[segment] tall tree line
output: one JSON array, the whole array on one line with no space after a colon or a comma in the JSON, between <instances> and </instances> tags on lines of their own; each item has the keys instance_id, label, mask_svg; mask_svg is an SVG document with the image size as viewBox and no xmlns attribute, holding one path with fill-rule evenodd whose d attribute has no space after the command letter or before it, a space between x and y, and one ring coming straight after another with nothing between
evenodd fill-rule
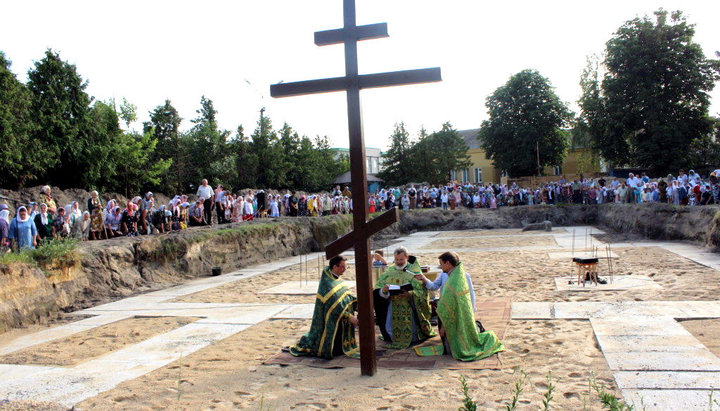
<instances>
[{"instance_id":1,"label":"tall tree line","mask_svg":"<svg viewBox=\"0 0 720 411\"><path fill-rule=\"evenodd\" d=\"M628 166L646 168L654 175L673 173L682 168L717 168L720 164L720 122L709 115L710 94L719 78L720 60L706 58L699 44L693 41L695 30L680 11L670 12L660 9L654 13L654 19L647 16L626 21L607 42L603 57L591 57L580 79L582 95L578 102L581 110L576 119L555 94L548 79L535 70L524 70L514 75L485 100L490 119L483 122L478 138L493 164L513 177L537 174L546 166L561 165L568 147L579 147L591 150L586 162L599 166L600 155L611 168Z\"/></svg>"},{"instance_id":2,"label":"tall tree line","mask_svg":"<svg viewBox=\"0 0 720 411\"><path fill-rule=\"evenodd\" d=\"M706 58L700 46L693 39L696 30L679 11L670 12L660 9L654 13L654 19L649 17L637 18L625 22L607 43L603 58L591 58L581 78L582 96L579 102L582 111L578 123L589 135L592 145L612 165L621 166L625 165L648 168L655 175L674 173L680 168L708 166L718 166L720 162L717 128L717 120L709 117L710 93L714 87L720 71L720 61Z\"/></svg>"},{"instance_id":3,"label":"tall tree line","mask_svg":"<svg viewBox=\"0 0 720 411\"><path fill-rule=\"evenodd\" d=\"M252 187L316 191L330 188L333 178L349 169L349 164L343 158L337 159L326 138L301 136L286 123L278 132L274 130L270 119L262 109L256 128L248 139L241 124L234 134L217 125L217 111L211 99L203 96L190 130L181 131L182 118L169 99L150 112L150 120L143 124L142 133L131 131L130 125L137 120L136 107L124 99L118 108L114 101L96 101L86 93L87 81L83 80L76 67L61 59L58 52L48 49L29 71L27 85L20 82L11 70L11 61L0 50L0 139L3 149L0 158L0 187L14 188L37 184L51 184L66 188L75 187L132 194L155 189L170 195L194 190L203 178L232 189ZM127 129L120 128L121 120Z\"/></svg>"},{"instance_id":4,"label":"tall tree line","mask_svg":"<svg viewBox=\"0 0 720 411\"><path fill-rule=\"evenodd\" d=\"M389 185L400 185L412 182L427 182L433 184L442 184L448 182L451 171L468 168L471 164L467 154L468 148L463 139L450 123L446 121L438 131L428 134L424 128L420 130L417 141L411 140L403 122L396 125L390 138L391 144L387 152L383 155L383 170L378 175Z\"/></svg>"}]
</instances>

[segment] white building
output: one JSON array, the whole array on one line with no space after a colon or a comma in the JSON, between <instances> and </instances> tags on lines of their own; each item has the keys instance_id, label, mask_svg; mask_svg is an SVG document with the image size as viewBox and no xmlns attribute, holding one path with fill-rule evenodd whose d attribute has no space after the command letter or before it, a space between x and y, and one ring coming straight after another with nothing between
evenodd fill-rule
<instances>
[{"instance_id":1,"label":"white building","mask_svg":"<svg viewBox=\"0 0 720 411\"><path fill-rule=\"evenodd\" d=\"M367 174L375 174L379 173L382 169L382 153L380 149L371 147L365 147ZM342 156L349 157L349 149L345 148L332 148L336 153L336 158L340 158Z\"/></svg>"}]
</instances>

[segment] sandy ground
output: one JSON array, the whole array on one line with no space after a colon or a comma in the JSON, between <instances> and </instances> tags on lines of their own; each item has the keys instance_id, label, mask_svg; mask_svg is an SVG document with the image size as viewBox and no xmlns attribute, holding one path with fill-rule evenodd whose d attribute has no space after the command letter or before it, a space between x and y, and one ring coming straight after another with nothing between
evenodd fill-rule
<instances>
[{"instance_id":1,"label":"sandy ground","mask_svg":"<svg viewBox=\"0 0 720 411\"><path fill-rule=\"evenodd\" d=\"M610 391L615 389L607 364L598 347L589 322L577 320L537 321L511 321L505 335L506 352L502 353L503 370L380 370L374 378L361 377L357 368L327 370L295 365L286 367L262 365L263 360L277 353L281 347L294 343L309 327L309 320L272 320L261 323L139 378L124 382L114 389L87 400L77 406L81 410L129 409L133 410L170 409L359 409L363 410L428 409L456 409L461 405L460 376L466 375L473 396L481 409L501 409L510 397L519 368L528 373L519 409L539 409L546 386L547 373L551 371L556 385L553 403L556 409L600 409L594 395L589 394L588 381L592 372ZM657 247L634 249L612 248L619 256L614 263L615 275L642 275L650 277L664 288L657 290L608 291L600 293L555 291L554 278L575 274L570 261L550 259L546 253L558 250L506 251L461 253L461 258L472 277L478 300L488 297L508 297L516 301L714 300L720 292L720 273ZM187 302L272 302L305 303L314 301L314 296L268 296L256 292L299 278L299 264L291 267L176 299ZM720 356L720 320L689 321L682 323L714 352ZM424 265L437 266L437 254L410 249ZM547 236L517 236L499 239L506 245L511 242L524 245ZM107 338L122 342L132 336L117 330ZM312 261L307 274L312 281L317 279L317 269ZM350 265L344 279L355 280L354 266ZM459 241L486 241L494 238L467 238ZM441 239L445 247L452 238ZM0 342L8 340L7 335L0 335ZM462 237L462 231L447 234ZM601 276L606 276L607 267L602 267ZM25 351L29 362L34 357Z\"/></svg>"},{"instance_id":2,"label":"sandy ground","mask_svg":"<svg viewBox=\"0 0 720 411\"><path fill-rule=\"evenodd\" d=\"M481 408L499 409L509 400L516 377L514 366L523 369L528 375L520 400L522 409L538 409L546 389L547 371L552 371L556 386L553 404L559 409L581 409L584 403L596 403L588 393L588 379L593 369L599 382L610 388L614 388L605 360L595 344L591 328L587 321L511 321L505 342L507 351L501 355L506 367L502 370L454 371L448 370L379 370L373 378L361 377L358 368L334 369L320 369L302 366L261 366L263 359L276 353L279 346L291 344L309 328L309 320L275 320L264 322L142 377L128 382L79 404L79 409L246 409L337 409L352 410L457 409L462 399L458 378L462 375L466 376L473 396Z\"/></svg>"},{"instance_id":3,"label":"sandy ground","mask_svg":"<svg viewBox=\"0 0 720 411\"><path fill-rule=\"evenodd\" d=\"M148 339L154 336L168 332L197 320L197 318L181 317L154 317L150 318L129 318L71 335L65 338L26 348L0 357L0 363L9 364L72 366L99 356Z\"/></svg>"},{"instance_id":4,"label":"sandy ground","mask_svg":"<svg viewBox=\"0 0 720 411\"><path fill-rule=\"evenodd\" d=\"M529 246L554 246L557 244L555 240L552 236L524 236L502 237L477 237L435 240L422 248L429 249L444 249L451 250L456 249L479 248L493 248L506 247Z\"/></svg>"},{"instance_id":5,"label":"sandy ground","mask_svg":"<svg viewBox=\"0 0 720 411\"><path fill-rule=\"evenodd\" d=\"M575 268L569 259L550 259L547 254L558 250L533 250L460 253L461 260L470 274L478 297L508 297L515 301L613 301L684 300L715 300L720 293L720 272L697 263L658 247L638 248L612 248L619 258L613 259L613 274L618 275L639 275L652 278L662 289L639 289L619 291L604 291L600 293L556 291L554 278L575 275ZM257 295L256 290L263 290L299 278L299 265L292 267L178 298L173 301L192 302L237 303L267 302L290 303L314 303L314 296ZM438 253L426 253L414 253L422 265L437 266ZM343 278L347 280L355 280L355 265L350 265ZM600 263L600 278L608 278L608 267L606 263ZM310 273L310 280L318 279Z\"/></svg>"},{"instance_id":6,"label":"sandy ground","mask_svg":"<svg viewBox=\"0 0 720 411\"><path fill-rule=\"evenodd\" d=\"M681 325L694 336L714 354L720 357L720 319L705 319L701 320L690 320L680 321Z\"/></svg>"},{"instance_id":7,"label":"sandy ground","mask_svg":"<svg viewBox=\"0 0 720 411\"><path fill-rule=\"evenodd\" d=\"M490 230L484 229L486 230L471 230L457 231L441 232L436 235L437 238L446 237L459 237L457 236L470 237L495 236L524 235L535 235L547 233L547 231L532 230L523 232L521 229L494 229ZM555 233L566 232L565 228L554 228L550 231Z\"/></svg>"},{"instance_id":8,"label":"sandy ground","mask_svg":"<svg viewBox=\"0 0 720 411\"><path fill-rule=\"evenodd\" d=\"M311 303L315 301L315 295L287 295L261 294L257 292L291 281L319 281L319 272L316 261L310 260L306 272L306 264L296 264L286 268L224 285L174 299L171 302L197 302L230 303L290 303L294 304ZM343 275L343 280L355 281L355 267L351 264Z\"/></svg>"}]
</instances>

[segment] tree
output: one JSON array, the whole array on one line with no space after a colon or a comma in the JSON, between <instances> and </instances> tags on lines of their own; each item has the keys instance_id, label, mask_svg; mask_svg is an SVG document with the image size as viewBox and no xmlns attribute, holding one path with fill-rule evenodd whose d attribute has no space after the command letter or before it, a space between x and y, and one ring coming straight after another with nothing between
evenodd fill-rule
<instances>
[{"instance_id":1,"label":"tree","mask_svg":"<svg viewBox=\"0 0 720 411\"><path fill-rule=\"evenodd\" d=\"M554 92L548 80L535 70L528 69L513 75L506 84L500 87L486 99L486 103L490 118L482 123L479 138L488 158L493 160L495 167L505 171L512 177L532 175L538 174L545 166L561 165L568 144L561 129L568 125L571 116L568 110Z\"/></svg>"},{"instance_id":2,"label":"tree","mask_svg":"<svg viewBox=\"0 0 720 411\"><path fill-rule=\"evenodd\" d=\"M156 148L151 158L155 162L170 159L172 162L167 174L163 177L157 187L161 191L169 195L182 191L180 176L184 169L183 164L187 165L190 153L181 152L180 147L180 140L179 129L182 119L179 115L177 110L173 107L170 100L166 99L164 105L157 106L154 110L150 112L150 121L144 123L143 134L152 131L153 137L157 142Z\"/></svg>"},{"instance_id":3,"label":"tree","mask_svg":"<svg viewBox=\"0 0 720 411\"><path fill-rule=\"evenodd\" d=\"M44 145L31 137L34 132L34 122L30 112L32 96L26 86L20 82L10 70L11 62L0 51L0 141L2 141L3 153L0 157L0 186L10 188L22 186L28 182L36 180L45 173L47 169L54 161Z\"/></svg>"},{"instance_id":4,"label":"tree","mask_svg":"<svg viewBox=\"0 0 720 411\"><path fill-rule=\"evenodd\" d=\"M472 164L467 154L468 148L463 139L450 123L446 122L442 126L441 130L421 138L412 148L410 154L420 163L416 168L416 181L425 181L431 184L443 184L447 182L451 171L466 169Z\"/></svg>"},{"instance_id":5,"label":"tree","mask_svg":"<svg viewBox=\"0 0 720 411\"><path fill-rule=\"evenodd\" d=\"M181 138L181 151L187 155L186 159L179 160L183 170L181 177L182 186L188 189L194 189L203 178L207 178L212 185L223 184L228 187L234 179L235 171L234 162L228 159L230 151L227 145L227 138L229 132L219 129L216 120L217 111L214 107L212 100L202 96L200 109L196 111L199 116L191 121L194 125L190 131Z\"/></svg>"},{"instance_id":6,"label":"tree","mask_svg":"<svg viewBox=\"0 0 720 411\"><path fill-rule=\"evenodd\" d=\"M126 125L127 130L129 131L130 124L137 120L137 114L136 116L137 107L131 103L123 96L123 102L120 106L120 117Z\"/></svg>"},{"instance_id":7,"label":"tree","mask_svg":"<svg viewBox=\"0 0 720 411\"><path fill-rule=\"evenodd\" d=\"M693 42L694 25L688 24L680 11L670 13L661 9L655 13L655 22L647 17L630 20L624 23L607 43L604 64L606 71L601 83L592 67L584 77L583 96L579 102L596 146L610 163L646 167L654 174L665 174L690 165L687 148L692 140L705 136L711 131L712 123L708 116L709 94L717 77L718 61L706 59L700 46Z\"/></svg>"},{"instance_id":8,"label":"tree","mask_svg":"<svg viewBox=\"0 0 720 411\"><path fill-rule=\"evenodd\" d=\"M237 189L256 187L257 183L257 158L251 149L251 143L244 133L244 129L241 124L237 129L235 138L230 143L230 150L235 162L236 179L234 184Z\"/></svg>"},{"instance_id":9,"label":"tree","mask_svg":"<svg viewBox=\"0 0 720 411\"><path fill-rule=\"evenodd\" d=\"M28 87L33 95L31 109L32 115L37 124L33 136L47 149L50 169L46 176L48 181L64 187L85 186L99 177L106 157L93 157L99 153L94 146L108 142L96 138L91 122L91 111L90 104L92 100L85 91L87 84L78 73L75 66L61 60L60 55L48 48L44 58L37 62L28 74Z\"/></svg>"},{"instance_id":10,"label":"tree","mask_svg":"<svg viewBox=\"0 0 720 411\"><path fill-rule=\"evenodd\" d=\"M142 192L146 187L160 185L162 177L167 173L171 163L170 159L154 161L152 157L156 149L157 142L154 131L151 129L141 135L133 133L121 133L114 146L114 153L119 160L116 166L116 177L112 179L111 188L122 193L129 198L135 193Z\"/></svg>"},{"instance_id":11,"label":"tree","mask_svg":"<svg viewBox=\"0 0 720 411\"><path fill-rule=\"evenodd\" d=\"M260 112L260 117L258 121L258 125L251 137L251 150L257 159L257 169L258 173L257 184L259 188L263 188L286 187L287 185L284 153L278 141L277 134L273 131L270 118L264 115L264 107Z\"/></svg>"},{"instance_id":12,"label":"tree","mask_svg":"<svg viewBox=\"0 0 720 411\"><path fill-rule=\"evenodd\" d=\"M387 185L400 185L410 183L416 174L413 166L413 162L410 153L412 146L409 139L409 133L406 131L404 123L395 123L395 128L392 135L390 136L391 142L390 148L386 152L383 157L383 170L379 173L379 177L383 179Z\"/></svg>"},{"instance_id":13,"label":"tree","mask_svg":"<svg viewBox=\"0 0 720 411\"><path fill-rule=\"evenodd\" d=\"M720 119L713 119L713 133L697 138L692 141L688 150L688 158L691 164L695 169L702 168L717 169L720 165Z\"/></svg>"}]
</instances>

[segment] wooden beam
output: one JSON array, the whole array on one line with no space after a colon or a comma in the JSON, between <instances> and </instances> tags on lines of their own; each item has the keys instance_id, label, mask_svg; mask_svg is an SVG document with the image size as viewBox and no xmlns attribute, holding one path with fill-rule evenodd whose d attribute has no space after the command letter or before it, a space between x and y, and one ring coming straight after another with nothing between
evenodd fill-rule
<instances>
[{"instance_id":1,"label":"wooden beam","mask_svg":"<svg viewBox=\"0 0 720 411\"><path fill-rule=\"evenodd\" d=\"M435 82L441 81L441 72L440 68L428 68L423 69L399 71L364 75L359 75L357 79L360 89L384 87ZM342 91L346 91L354 82L352 77L337 77L324 79L275 84L270 86L271 96L275 98L312 94Z\"/></svg>"},{"instance_id":2,"label":"wooden beam","mask_svg":"<svg viewBox=\"0 0 720 411\"><path fill-rule=\"evenodd\" d=\"M439 67L431 68L380 73L375 74L361 75L359 79L361 89L373 88L424 83L437 82L442 81L441 74L441 70Z\"/></svg>"},{"instance_id":3,"label":"wooden beam","mask_svg":"<svg viewBox=\"0 0 720 411\"><path fill-rule=\"evenodd\" d=\"M395 207L389 210L365 224L363 228L355 227L352 231L329 244L325 247L326 254L326 258L329 259L339 254L348 249L352 248L358 242L370 237L385 228L391 225L399 220L399 210Z\"/></svg>"},{"instance_id":4,"label":"wooden beam","mask_svg":"<svg viewBox=\"0 0 720 411\"><path fill-rule=\"evenodd\" d=\"M316 46L323 46L344 43L346 39L359 41L389 37L387 27L387 23L378 23L369 25L357 26L352 29L338 29L315 32L314 36Z\"/></svg>"},{"instance_id":5,"label":"wooden beam","mask_svg":"<svg viewBox=\"0 0 720 411\"><path fill-rule=\"evenodd\" d=\"M312 94L341 91L346 91L350 85L347 77L337 77L335 78L330 78L315 80L302 81L289 83L282 83L271 85L270 90L272 97L276 98Z\"/></svg>"}]
</instances>

